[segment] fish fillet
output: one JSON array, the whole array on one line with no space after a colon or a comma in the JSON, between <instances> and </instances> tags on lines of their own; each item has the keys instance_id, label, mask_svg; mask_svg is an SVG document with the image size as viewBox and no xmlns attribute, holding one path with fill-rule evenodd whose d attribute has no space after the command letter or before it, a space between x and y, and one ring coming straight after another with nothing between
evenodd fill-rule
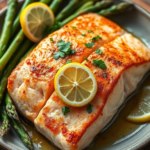
<instances>
[{"instance_id":1,"label":"fish fillet","mask_svg":"<svg viewBox=\"0 0 150 150\"><path fill-rule=\"evenodd\" d=\"M66 105L61 101L55 91L51 96L44 107L43 107L38 116L34 121L35 125L39 132L45 136L57 146L61 149L66 150L79 150L85 148L108 122L110 121L127 96L133 92L137 86L139 82L150 68L150 49L146 47L143 43L130 34L126 33L125 34L117 38L113 41L103 45L100 49L104 52L100 55L94 52L88 57L88 61L84 61L83 64L90 68L90 69L94 74L97 80L98 90L96 95L92 101L92 113L90 114L86 111L86 106L80 108L70 107L70 112L63 116L62 107ZM100 59L104 61L108 69L103 70L93 64L93 59Z\"/></svg>"},{"instance_id":2,"label":"fish fillet","mask_svg":"<svg viewBox=\"0 0 150 150\"><path fill-rule=\"evenodd\" d=\"M8 91L13 100L13 101L16 106L18 111L31 121L35 119L41 109L45 104L54 90L54 86L53 83L55 75L61 66L65 64L67 60L71 59L73 63L74 62L78 62L80 63L84 61L84 57L87 57L99 47L106 43L108 43L118 37L125 33L125 31L119 27L119 26L105 18L96 14L90 13L78 17L69 23L59 30L51 34L46 38L40 42L36 48L21 62L11 74L8 79ZM60 58L56 61L53 57L54 53L59 51L57 45L60 40L64 40L66 42L71 42L71 48L77 51L73 55L69 55L64 58ZM97 36L98 35L103 38L98 40L94 41L95 45L91 48L87 48L84 43L90 43L92 38ZM54 43L50 41L50 38L53 38ZM86 36L82 36L83 33Z\"/></svg>"}]
</instances>

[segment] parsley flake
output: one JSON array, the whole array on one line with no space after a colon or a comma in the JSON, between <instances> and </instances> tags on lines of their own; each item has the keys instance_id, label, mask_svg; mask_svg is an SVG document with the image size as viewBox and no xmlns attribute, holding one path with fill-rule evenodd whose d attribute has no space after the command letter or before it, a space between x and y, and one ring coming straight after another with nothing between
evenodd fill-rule
<instances>
[{"instance_id":1,"label":"parsley flake","mask_svg":"<svg viewBox=\"0 0 150 150\"><path fill-rule=\"evenodd\" d=\"M88 58L84 57L85 60L88 61Z\"/></svg>"},{"instance_id":2,"label":"parsley flake","mask_svg":"<svg viewBox=\"0 0 150 150\"><path fill-rule=\"evenodd\" d=\"M73 29L77 29L77 27L73 26L72 27Z\"/></svg>"},{"instance_id":3,"label":"parsley flake","mask_svg":"<svg viewBox=\"0 0 150 150\"><path fill-rule=\"evenodd\" d=\"M84 33L80 35L84 36L87 34Z\"/></svg>"},{"instance_id":4,"label":"parsley flake","mask_svg":"<svg viewBox=\"0 0 150 150\"><path fill-rule=\"evenodd\" d=\"M88 33L93 33L93 30L88 30Z\"/></svg>"},{"instance_id":5,"label":"parsley flake","mask_svg":"<svg viewBox=\"0 0 150 150\"><path fill-rule=\"evenodd\" d=\"M92 41L99 40L97 39L102 39L98 34L97 36L92 38Z\"/></svg>"},{"instance_id":6,"label":"parsley flake","mask_svg":"<svg viewBox=\"0 0 150 150\"><path fill-rule=\"evenodd\" d=\"M102 53L103 55L103 51L99 49L98 49L94 52L101 55Z\"/></svg>"},{"instance_id":7,"label":"parsley flake","mask_svg":"<svg viewBox=\"0 0 150 150\"><path fill-rule=\"evenodd\" d=\"M65 53L63 52L57 52L53 54L54 59L56 59L56 60L60 58L60 57L63 58L65 57Z\"/></svg>"},{"instance_id":8,"label":"parsley flake","mask_svg":"<svg viewBox=\"0 0 150 150\"><path fill-rule=\"evenodd\" d=\"M101 60L94 59L93 61L94 65L99 67L104 70L105 69L107 68L103 60L99 59Z\"/></svg>"},{"instance_id":9,"label":"parsley flake","mask_svg":"<svg viewBox=\"0 0 150 150\"><path fill-rule=\"evenodd\" d=\"M54 42L53 38L50 38L50 42Z\"/></svg>"},{"instance_id":10,"label":"parsley flake","mask_svg":"<svg viewBox=\"0 0 150 150\"><path fill-rule=\"evenodd\" d=\"M72 63L72 60L67 60L66 64Z\"/></svg>"},{"instance_id":11,"label":"parsley flake","mask_svg":"<svg viewBox=\"0 0 150 150\"><path fill-rule=\"evenodd\" d=\"M57 45L59 50L60 50L60 52L54 53L53 57L56 59L59 59L59 57L63 57L62 58L66 56L67 55L74 54L75 52L75 50L72 50L71 47L71 42L66 42L62 40L60 40Z\"/></svg>"},{"instance_id":12,"label":"parsley flake","mask_svg":"<svg viewBox=\"0 0 150 150\"><path fill-rule=\"evenodd\" d=\"M90 42L92 43L86 43L85 46L89 48L90 48L96 43Z\"/></svg>"},{"instance_id":13,"label":"parsley flake","mask_svg":"<svg viewBox=\"0 0 150 150\"><path fill-rule=\"evenodd\" d=\"M70 108L66 106L65 106L63 107L62 108L62 113L65 115L70 112Z\"/></svg>"},{"instance_id":14,"label":"parsley flake","mask_svg":"<svg viewBox=\"0 0 150 150\"><path fill-rule=\"evenodd\" d=\"M94 105L89 104L87 107L87 111L90 115L92 112L92 106Z\"/></svg>"}]
</instances>

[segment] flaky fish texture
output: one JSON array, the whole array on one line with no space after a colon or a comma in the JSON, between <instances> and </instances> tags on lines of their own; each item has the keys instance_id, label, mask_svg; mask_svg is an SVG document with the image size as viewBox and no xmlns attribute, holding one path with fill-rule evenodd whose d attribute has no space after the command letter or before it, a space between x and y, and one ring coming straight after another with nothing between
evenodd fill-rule
<instances>
[{"instance_id":1,"label":"flaky fish texture","mask_svg":"<svg viewBox=\"0 0 150 150\"><path fill-rule=\"evenodd\" d=\"M150 49L145 46L142 42L132 36L131 34L125 33L125 34L106 44L99 48L103 51L103 54L101 55L94 52L88 57L88 61L84 61L83 64L90 68L90 69L94 74L97 80L98 90L96 95L91 103L92 107L92 113L89 114L87 111L87 106L82 107L80 108L70 107L70 112L63 116L62 107L66 105L60 100L55 91L51 96L44 107L43 107L38 116L34 121L35 125L39 132L40 132L62 150L80 150L86 147L100 131L112 118L127 96L133 92L142 78L150 68ZM103 60L108 69L104 70L94 65L93 62L94 59Z\"/></svg>"},{"instance_id":2,"label":"flaky fish texture","mask_svg":"<svg viewBox=\"0 0 150 150\"><path fill-rule=\"evenodd\" d=\"M122 35L125 31L117 25L109 20L103 17L93 13L89 13L78 17L69 23L59 30L51 34L46 38L40 42L36 48L21 62L11 74L8 79L8 84L7 88L10 95L19 112L22 114L28 119L32 122L34 120L49 98L54 90L54 86L53 83L55 75L61 66L65 64L67 60L71 59L73 62L77 62L82 63L85 57L87 57L98 48L104 44L109 42ZM64 58L60 58L56 61L53 57L54 53L59 51L57 45L60 40L67 42L71 42L71 48L76 51L73 55L68 55ZM98 35L103 38L98 40L94 41L95 45L91 48L87 48L84 43L92 43L91 39ZM53 37L53 42L49 40Z\"/></svg>"}]
</instances>

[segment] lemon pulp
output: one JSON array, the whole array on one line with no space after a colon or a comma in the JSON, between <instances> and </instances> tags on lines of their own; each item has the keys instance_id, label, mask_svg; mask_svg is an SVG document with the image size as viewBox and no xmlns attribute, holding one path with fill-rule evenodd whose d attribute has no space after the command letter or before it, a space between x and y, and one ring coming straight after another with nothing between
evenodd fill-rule
<instances>
[{"instance_id":1,"label":"lemon pulp","mask_svg":"<svg viewBox=\"0 0 150 150\"><path fill-rule=\"evenodd\" d=\"M139 99L139 101L137 100L138 103L135 105L137 105L133 111L131 112L127 118L127 120L137 123L141 123L143 122L150 121L150 87L145 87L142 92L142 95Z\"/></svg>"},{"instance_id":2,"label":"lemon pulp","mask_svg":"<svg viewBox=\"0 0 150 150\"><path fill-rule=\"evenodd\" d=\"M40 2L36 2L31 4L26 7L25 7L20 16L20 20L21 26L25 34L30 40L34 42L38 42L43 38L43 34L46 27L47 26L52 26L54 23L54 15L52 11L47 5Z\"/></svg>"},{"instance_id":3,"label":"lemon pulp","mask_svg":"<svg viewBox=\"0 0 150 150\"><path fill-rule=\"evenodd\" d=\"M97 83L94 75L90 70L90 69L83 65L78 63L71 63L62 67L58 72L55 77L55 79L54 83L56 92L61 99L67 104L76 107L80 107L85 105L91 101L95 95L97 90Z\"/></svg>"}]
</instances>

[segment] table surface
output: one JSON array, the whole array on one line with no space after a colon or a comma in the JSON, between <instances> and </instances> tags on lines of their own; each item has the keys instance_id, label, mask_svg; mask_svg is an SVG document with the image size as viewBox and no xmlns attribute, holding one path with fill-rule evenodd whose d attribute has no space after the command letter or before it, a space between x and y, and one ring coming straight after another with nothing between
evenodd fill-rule
<instances>
[{"instance_id":1,"label":"table surface","mask_svg":"<svg viewBox=\"0 0 150 150\"><path fill-rule=\"evenodd\" d=\"M150 13L150 0L130 0L144 8L146 10ZM0 0L0 10L1 10L7 6L7 0ZM150 150L150 146L145 149L146 150ZM2 150L3 149L4 150L5 148L2 148L0 145L0 149Z\"/></svg>"}]
</instances>

